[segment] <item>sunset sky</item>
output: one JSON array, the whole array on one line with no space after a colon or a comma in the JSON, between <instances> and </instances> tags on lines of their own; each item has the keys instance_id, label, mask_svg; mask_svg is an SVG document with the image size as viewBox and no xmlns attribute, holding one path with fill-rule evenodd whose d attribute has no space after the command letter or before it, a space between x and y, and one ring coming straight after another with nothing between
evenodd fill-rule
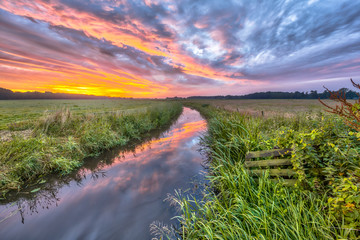
<instances>
[{"instance_id":1,"label":"sunset sky","mask_svg":"<svg viewBox=\"0 0 360 240\"><path fill-rule=\"evenodd\" d=\"M360 0L354 0L205 0L149 0L141 1L105 0L0 0L0 87L18 91L46 91L126 97L162 97L202 95L239 95L261 91L305 91L314 90L323 91L323 85L335 90L341 87L350 87L350 77L360 83Z\"/></svg>"}]
</instances>

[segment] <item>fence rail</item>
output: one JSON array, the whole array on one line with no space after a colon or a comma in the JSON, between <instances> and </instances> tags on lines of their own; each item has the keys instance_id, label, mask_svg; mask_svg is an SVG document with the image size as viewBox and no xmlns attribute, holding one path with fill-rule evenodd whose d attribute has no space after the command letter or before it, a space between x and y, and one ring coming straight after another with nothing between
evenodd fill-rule
<instances>
[{"instance_id":1,"label":"fence rail","mask_svg":"<svg viewBox=\"0 0 360 240\"><path fill-rule=\"evenodd\" d=\"M289 148L285 149L280 149L268 150L262 151L250 152L246 155L245 160L246 160L244 164L252 176L259 176L263 175L267 171L269 171L269 174L272 181L279 181L279 177L283 178L284 185L290 186L294 185L297 180L293 178L296 177L296 173L293 169L289 168L292 167L291 159L283 157L290 156L293 150L294 149ZM276 159L255 160L251 160L258 158L274 158ZM279 169L280 166L283 169ZM289 167L285 169L284 167Z\"/></svg>"},{"instance_id":2,"label":"fence rail","mask_svg":"<svg viewBox=\"0 0 360 240\"><path fill-rule=\"evenodd\" d=\"M272 181L279 181L279 178L283 178L284 184L290 186L295 184L297 180L295 178L297 173L292 168L292 163L289 157L294 149L288 148L286 149L277 149L261 151L256 151L250 152L246 155L244 165L252 176L259 176L263 175L267 170L269 173L269 175ZM304 170L314 176L322 174L322 168L309 168ZM272 159L258 160L251 160L258 158L270 158Z\"/></svg>"}]
</instances>

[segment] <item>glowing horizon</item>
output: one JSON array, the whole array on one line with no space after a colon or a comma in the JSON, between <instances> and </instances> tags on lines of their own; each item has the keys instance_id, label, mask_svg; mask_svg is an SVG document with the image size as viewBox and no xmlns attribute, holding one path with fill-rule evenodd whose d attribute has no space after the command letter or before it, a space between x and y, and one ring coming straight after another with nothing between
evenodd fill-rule
<instances>
[{"instance_id":1,"label":"glowing horizon","mask_svg":"<svg viewBox=\"0 0 360 240\"><path fill-rule=\"evenodd\" d=\"M20 0L16 1L0 1L0 87L21 92L30 91L83 94L101 96L146 98L183 97L197 95L240 95L258 91L293 91L322 90L323 85L333 89L350 86L349 77L356 81L360 76L360 13L360 2L345 0L330 3L316 0L293 1L289 0L263 1L216 1L196 2L189 0L179 2L170 0L120 1L109 0L99 1L64 0Z\"/></svg>"}]
</instances>

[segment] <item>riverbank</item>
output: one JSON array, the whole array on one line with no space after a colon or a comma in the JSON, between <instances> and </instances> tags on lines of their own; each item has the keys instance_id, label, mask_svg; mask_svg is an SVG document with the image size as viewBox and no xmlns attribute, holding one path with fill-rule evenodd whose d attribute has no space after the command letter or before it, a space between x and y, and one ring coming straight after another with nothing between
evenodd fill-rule
<instances>
[{"instance_id":1,"label":"riverbank","mask_svg":"<svg viewBox=\"0 0 360 240\"><path fill-rule=\"evenodd\" d=\"M176 210L163 201L173 189L182 189L188 193L199 191L194 183L203 182L203 157L198 150L200 138L206 131L207 127L206 122L197 111L184 107L180 116L169 126L151 132L151 137L130 149L116 147L96 157L86 159L81 167L64 176L53 174L45 178L46 182L22 190L11 199L11 195L4 201L0 201L0 235L2 239L27 240L57 239L117 239L128 240L141 239L154 239L149 226L162 225L179 227L177 221L173 218L176 214ZM31 193L32 189L42 188L35 193Z\"/></svg>"},{"instance_id":2,"label":"riverbank","mask_svg":"<svg viewBox=\"0 0 360 240\"><path fill-rule=\"evenodd\" d=\"M132 109L128 112L120 111L114 111L95 114L90 111L79 114L74 114L70 109L66 108L47 114L40 118L29 121L18 122L16 125L17 128L24 125L32 131L31 135L24 136L15 132L0 144L0 190L4 198L9 190L19 190L28 183L37 182L42 176L52 173L67 174L82 165L84 157L95 156L107 149L117 146L124 146L134 140L138 140L147 136L150 131L157 129L166 125L179 116L183 108L180 103L156 102L151 104L137 111Z\"/></svg>"},{"instance_id":3,"label":"riverbank","mask_svg":"<svg viewBox=\"0 0 360 240\"><path fill-rule=\"evenodd\" d=\"M186 105L194 108L201 112L209 121L208 134L203 143L208 149L210 175L208 177L210 184L203 200L197 200L187 196L176 195L173 202L179 205L181 214L178 218L182 226L181 232L183 239L357 239L359 235L360 186L359 181L359 142L354 132L342 123L341 119L321 112L302 112L290 117L284 116L256 117L213 107L209 104L187 102ZM293 187L286 187L281 182L275 183L265 175L256 180L243 168L244 155L249 151L254 151L290 147L295 148L294 153L291 157L294 168L297 172L298 183ZM304 171L307 167L324 168L323 176L313 176Z\"/></svg>"}]
</instances>

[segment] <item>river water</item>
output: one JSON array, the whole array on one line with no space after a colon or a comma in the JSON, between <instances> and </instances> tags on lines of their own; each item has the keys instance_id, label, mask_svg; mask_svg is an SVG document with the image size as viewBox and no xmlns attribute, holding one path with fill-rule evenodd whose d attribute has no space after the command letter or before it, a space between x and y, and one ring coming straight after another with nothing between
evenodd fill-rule
<instances>
[{"instance_id":1,"label":"river water","mask_svg":"<svg viewBox=\"0 0 360 240\"><path fill-rule=\"evenodd\" d=\"M55 176L47 178L45 183L40 184L42 190L36 191L39 186L33 186L16 195L10 203L0 202L0 239L37 239L121 239L141 240L151 239L149 225L155 221L176 225L176 220L170 219L177 214L165 199L168 193L173 194L175 189L193 189L197 181L201 180L203 168L201 164L203 159L199 151L199 144L200 137L206 130L206 122L197 111L185 107L183 112L176 122L165 132L159 137L142 144L131 151L115 150L110 151L95 159L90 159L78 172L62 177Z\"/></svg>"}]
</instances>

